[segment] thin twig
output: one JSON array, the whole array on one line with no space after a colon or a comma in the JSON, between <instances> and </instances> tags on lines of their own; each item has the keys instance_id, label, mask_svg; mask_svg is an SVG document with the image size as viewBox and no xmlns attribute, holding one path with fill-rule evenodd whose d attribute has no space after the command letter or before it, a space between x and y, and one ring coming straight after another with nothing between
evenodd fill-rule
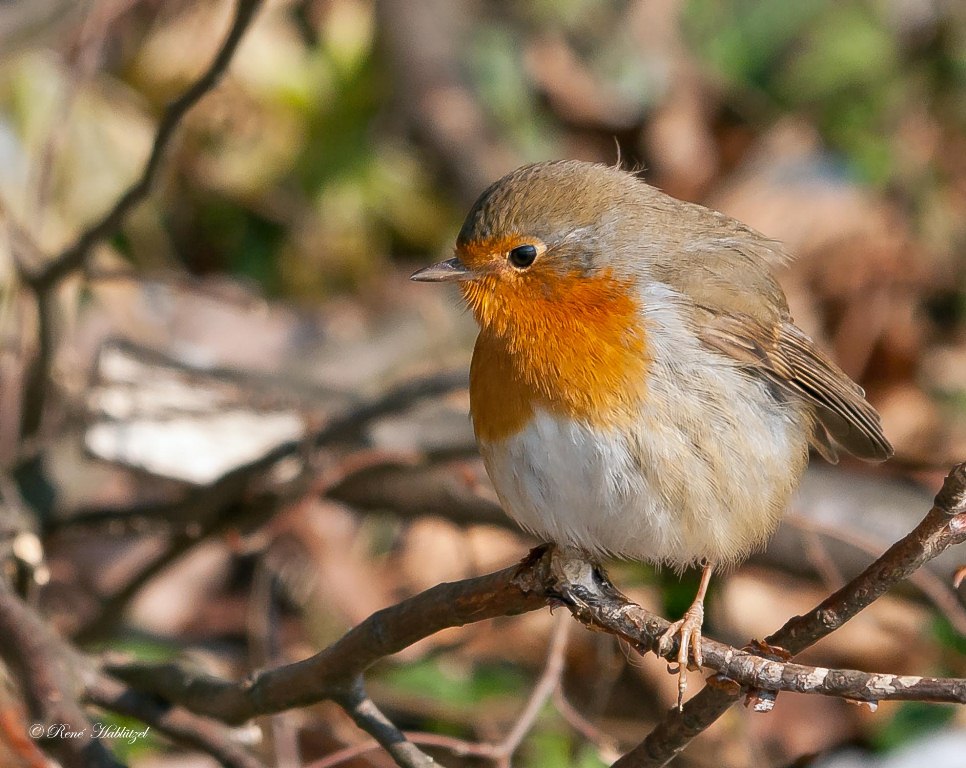
<instances>
[{"instance_id":1,"label":"thin twig","mask_svg":"<svg viewBox=\"0 0 966 768\"><path fill-rule=\"evenodd\" d=\"M407 739L403 733L383 714L365 692L361 678L357 678L348 689L333 697L345 710L359 727L371 735L392 757L401 768L432 768L440 764Z\"/></svg>"},{"instance_id":2,"label":"thin twig","mask_svg":"<svg viewBox=\"0 0 966 768\"><path fill-rule=\"evenodd\" d=\"M467 385L468 379L465 369L456 371L446 371L402 383L388 390L375 400L357 405L329 422L311 439L314 447L353 440L365 426L380 417L401 411L413 403L423 399L447 393Z\"/></svg>"},{"instance_id":3,"label":"thin twig","mask_svg":"<svg viewBox=\"0 0 966 768\"><path fill-rule=\"evenodd\" d=\"M117 232L128 213L148 196L152 189L167 147L185 115L221 78L263 0L238 0L232 25L220 49L206 71L177 99L168 105L159 122L150 154L140 176L116 201L110 210L89 226L54 258L36 260L24 258L23 252L38 256L38 249L31 247L17 250L15 260L21 280L35 293L38 306L40 337L38 352L25 381L25 401L22 419L21 438L30 438L38 431L45 406L50 382L54 348L53 330L55 305L54 290L64 278L84 266L94 247ZM20 236L21 245L26 240Z\"/></svg>"},{"instance_id":4,"label":"thin twig","mask_svg":"<svg viewBox=\"0 0 966 768\"><path fill-rule=\"evenodd\" d=\"M919 590L945 617L957 632L966 636L966 609L950 586L934 572L927 568L921 568L908 576L909 582ZM832 525L797 513L790 513L786 518L787 522L805 532L811 532L814 536L820 533L863 551L874 557L887 548L888 543L849 526ZM840 579L834 588L838 588L846 580Z\"/></svg>"},{"instance_id":5,"label":"thin twig","mask_svg":"<svg viewBox=\"0 0 966 768\"><path fill-rule=\"evenodd\" d=\"M276 573L271 563L273 553L271 548L259 558L255 569L248 609L249 655L253 669L276 663L278 655L278 644L277 629L279 625L275 598ZM288 713L283 712L270 717L271 746L274 751L274 765L278 768L291 768L302 765L297 731Z\"/></svg>"},{"instance_id":6,"label":"thin twig","mask_svg":"<svg viewBox=\"0 0 966 768\"><path fill-rule=\"evenodd\" d=\"M550 698L554 690L560 683L564 669L568 636L571 621L565 613L561 612L556 619L552 634L546 663L543 671L532 691L524 708L513 727L504 739L496 745L492 754L500 767L509 768L510 759L531 729L544 706Z\"/></svg>"},{"instance_id":7,"label":"thin twig","mask_svg":"<svg viewBox=\"0 0 966 768\"><path fill-rule=\"evenodd\" d=\"M810 562L821 579L826 589L833 591L841 587L846 580L819 535L813 528L803 527L800 532L804 548L805 557Z\"/></svg>"},{"instance_id":8,"label":"thin twig","mask_svg":"<svg viewBox=\"0 0 966 768\"><path fill-rule=\"evenodd\" d=\"M151 191L170 141L187 112L205 95L216 86L227 69L241 40L264 0L237 0L233 21L224 42L206 71L179 97L166 107L159 122L150 154L138 179L118 198L113 207L98 220L87 227L74 242L65 248L51 261L35 272L25 274L25 281L36 291L47 291L69 274L83 266L93 247L116 232L129 212L146 198Z\"/></svg>"},{"instance_id":9,"label":"thin twig","mask_svg":"<svg viewBox=\"0 0 966 768\"><path fill-rule=\"evenodd\" d=\"M558 686L553 695L553 702L556 709L571 728L588 741L595 745L602 761L609 764L620 757L617 740L605 733L576 709L563 692L562 686Z\"/></svg>"},{"instance_id":10,"label":"thin twig","mask_svg":"<svg viewBox=\"0 0 966 768\"><path fill-rule=\"evenodd\" d=\"M403 735L413 744L444 749L459 757L473 757L486 758L490 756L492 751L492 745L472 742L446 735L414 731L404 731ZM380 744L374 740L368 740L339 750L309 764L304 768L333 768L337 766L380 748Z\"/></svg>"}]
</instances>

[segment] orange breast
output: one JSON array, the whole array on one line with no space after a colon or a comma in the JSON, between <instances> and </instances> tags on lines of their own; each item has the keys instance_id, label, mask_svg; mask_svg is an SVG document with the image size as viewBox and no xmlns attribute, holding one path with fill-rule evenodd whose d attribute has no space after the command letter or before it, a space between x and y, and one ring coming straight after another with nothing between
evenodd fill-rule
<instances>
[{"instance_id":1,"label":"orange breast","mask_svg":"<svg viewBox=\"0 0 966 768\"><path fill-rule=\"evenodd\" d=\"M594 276L549 274L540 278L516 279L493 275L462 285L463 293L481 326L472 361L470 381L471 411L478 440L496 441L512 435L525 426L537 406L600 426L615 426L632 413L644 390L648 361L646 336L629 283L618 281L608 272Z\"/></svg>"}]
</instances>

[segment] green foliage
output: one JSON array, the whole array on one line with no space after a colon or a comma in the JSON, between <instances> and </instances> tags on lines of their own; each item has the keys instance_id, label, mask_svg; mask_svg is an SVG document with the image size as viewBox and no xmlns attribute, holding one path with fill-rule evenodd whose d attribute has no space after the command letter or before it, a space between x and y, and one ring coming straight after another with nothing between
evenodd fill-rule
<instances>
[{"instance_id":1,"label":"green foliage","mask_svg":"<svg viewBox=\"0 0 966 768\"><path fill-rule=\"evenodd\" d=\"M943 647L961 656L964 663L966 663L966 636L962 635L953 627L945 616L937 614L933 622L932 629L932 634L939 642ZM966 407L966 401L963 406Z\"/></svg>"},{"instance_id":2,"label":"green foliage","mask_svg":"<svg viewBox=\"0 0 966 768\"><path fill-rule=\"evenodd\" d=\"M659 574L664 602L665 615L673 619L677 618L683 615L693 602L699 586L701 573L699 569L689 569L679 577L667 569L662 569Z\"/></svg>"},{"instance_id":3,"label":"green foliage","mask_svg":"<svg viewBox=\"0 0 966 768\"><path fill-rule=\"evenodd\" d=\"M440 703L455 706L476 706L494 698L526 695L527 681L518 669L509 666L490 664L456 665L433 658L427 658L422 660L389 669L382 675L385 681L403 692L432 699Z\"/></svg>"},{"instance_id":4,"label":"green foliage","mask_svg":"<svg viewBox=\"0 0 966 768\"><path fill-rule=\"evenodd\" d=\"M144 759L163 750L164 745L155 730L138 720L111 713L105 711L93 724L93 732L105 741L107 746L118 760L125 764L140 759ZM129 732L135 732L130 735L124 735ZM111 735L117 733L116 737Z\"/></svg>"},{"instance_id":5,"label":"green foliage","mask_svg":"<svg viewBox=\"0 0 966 768\"><path fill-rule=\"evenodd\" d=\"M910 105L949 91L953 82L960 90L966 82L961 44L940 38L931 47L915 48L899 34L899 22L889 17L885 4L824 0L778 3L767 0L689 1L685 25L694 48L730 85L738 102L765 112L755 119L768 122L789 111L811 118L831 147L844 154L856 175L881 186L895 179L896 135Z\"/></svg>"},{"instance_id":6,"label":"green foliage","mask_svg":"<svg viewBox=\"0 0 966 768\"><path fill-rule=\"evenodd\" d=\"M520 151L522 155L534 161L549 159L557 154L553 125L536 103L531 90L522 56L525 48L520 31L497 25L483 27L474 37L471 53L471 63L479 93L492 119L503 133Z\"/></svg>"},{"instance_id":7,"label":"green foliage","mask_svg":"<svg viewBox=\"0 0 966 768\"><path fill-rule=\"evenodd\" d=\"M558 728L547 727L533 731L525 745L521 764L527 768L559 768L559 766L572 766L576 768L599 768L605 765L599 758L594 750L587 744L583 744L575 751L575 740L573 735Z\"/></svg>"},{"instance_id":8,"label":"green foliage","mask_svg":"<svg viewBox=\"0 0 966 768\"><path fill-rule=\"evenodd\" d=\"M894 715L879 729L873 733L871 740L873 746L879 751L888 751L912 740L921 739L927 732L937 730L950 723L955 716L958 708L954 705L941 705L925 702L902 702Z\"/></svg>"}]
</instances>

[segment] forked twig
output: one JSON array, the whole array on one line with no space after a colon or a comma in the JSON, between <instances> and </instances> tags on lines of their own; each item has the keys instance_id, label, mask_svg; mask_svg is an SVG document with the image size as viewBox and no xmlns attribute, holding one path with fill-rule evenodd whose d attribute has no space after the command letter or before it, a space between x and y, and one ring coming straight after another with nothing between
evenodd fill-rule
<instances>
[{"instance_id":1,"label":"forked twig","mask_svg":"<svg viewBox=\"0 0 966 768\"><path fill-rule=\"evenodd\" d=\"M38 304L40 338L37 355L25 380L25 400L22 419L21 438L30 438L38 432L47 397L54 348L53 327L53 291L63 279L85 265L94 246L116 233L129 213L149 195L156 180L164 155L173 136L187 112L220 81L263 0L237 0L234 18L226 38L208 68L182 95L167 106L160 119L150 153L140 175L102 216L82 231L75 240L53 258L45 258L18 225L14 224L10 228L20 235L14 239L16 265L21 279L34 293Z\"/></svg>"}]
</instances>

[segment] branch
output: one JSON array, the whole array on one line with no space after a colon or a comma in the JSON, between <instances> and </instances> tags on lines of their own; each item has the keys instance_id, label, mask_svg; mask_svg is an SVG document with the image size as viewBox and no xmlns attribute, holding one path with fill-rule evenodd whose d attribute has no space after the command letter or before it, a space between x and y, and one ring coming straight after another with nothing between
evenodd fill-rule
<instances>
[{"instance_id":1,"label":"branch","mask_svg":"<svg viewBox=\"0 0 966 768\"><path fill-rule=\"evenodd\" d=\"M93 736L91 724L78 703L81 687L53 632L13 593L5 580L0 577L0 656L15 675L40 733L37 741L66 768L91 766L109 768L121 766L101 742ZM60 727L78 737L65 737L56 733Z\"/></svg>"},{"instance_id":2,"label":"branch","mask_svg":"<svg viewBox=\"0 0 966 768\"><path fill-rule=\"evenodd\" d=\"M445 394L468 385L468 373L464 370L455 370L442 372L426 376L396 385L371 402L363 403L352 408L344 414L333 419L312 438L312 444L316 447L355 439L366 425L378 418L401 411L418 401L425 398Z\"/></svg>"},{"instance_id":3,"label":"branch","mask_svg":"<svg viewBox=\"0 0 966 768\"><path fill-rule=\"evenodd\" d=\"M167 106L159 122L150 154L140 176L117 200L112 208L80 234L75 241L52 259L46 259L29 237L16 223L11 222L10 229L16 235L13 239L16 266L21 279L35 294L38 306L40 336L37 355L31 366L25 381L23 414L21 421L21 438L33 437L39 429L46 402L54 349L53 324L54 305L52 291L65 277L84 266L94 246L116 233L128 213L148 196L154 184L166 149L185 114L220 80L263 0L238 0L232 25L224 42L207 70L177 99ZM23 258L28 253L32 258Z\"/></svg>"},{"instance_id":4,"label":"branch","mask_svg":"<svg viewBox=\"0 0 966 768\"><path fill-rule=\"evenodd\" d=\"M745 689L773 691L781 690L833 696L875 703L882 700L911 700L966 703L966 679L907 677L850 670L837 670L815 667L767 658L751 650L743 650L706 638L702 643L705 666L717 671L719 679L714 684L730 691ZM550 556L551 581L537 587L564 601L576 619L590 629L611 633L626 641L641 653L652 651L671 661L676 660L676 650L658 653L658 642L670 625L668 621L628 600L606 578L599 569L580 556L554 550ZM960 521L961 528L960 539L966 539L966 514ZM529 573L519 578L530 578Z\"/></svg>"},{"instance_id":5,"label":"branch","mask_svg":"<svg viewBox=\"0 0 966 768\"><path fill-rule=\"evenodd\" d=\"M228 67L240 42L264 0L238 0L232 25L221 47L206 71L178 98L166 107L160 120L150 154L140 176L118 199L113 207L85 230L53 260L34 273L25 275L25 280L36 293L49 290L70 273L82 267L94 246L115 233L129 212L147 197L152 188L168 145L185 114L207 93L215 87Z\"/></svg>"},{"instance_id":6,"label":"branch","mask_svg":"<svg viewBox=\"0 0 966 768\"><path fill-rule=\"evenodd\" d=\"M956 586L948 583L945 579L928 568L921 568L908 576L910 582L940 611L959 634L966 636L966 607L960 601L955 591ZM873 557L887 547L889 543L880 540L859 530L817 521L800 513L792 513L786 516L785 521L801 530L804 536L818 540L820 534L847 544ZM831 562L825 563L815 562L816 570L823 570L830 589L834 589L846 581L840 574L831 574L833 581L826 578L836 566ZM816 552L816 560L823 556ZM820 542L815 541L816 546L820 546Z\"/></svg>"},{"instance_id":7,"label":"branch","mask_svg":"<svg viewBox=\"0 0 966 768\"><path fill-rule=\"evenodd\" d=\"M523 709L508 734L499 743L483 742L472 742L453 737L421 732L410 732L402 734L414 744L423 744L444 748L461 757L479 757L494 761L502 768L508 768L512 756L534 724L543 707L555 691L559 691L564 665L568 633L570 622L564 614L560 614L553 630L546 664ZM331 768L379 747L381 742L369 741L342 749L312 764L312 768Z\"/></svg>"},{"instance_id":8,"label":"branch","mask_svg":"<svg viewBox=\"0 0 966 768\"><path fill-rule=\"evenodd\" d=\"M178 707L171 707L157 702L102 674L93 674L84 694L85 701L100 708L131 717L145 723L176 742L209 754L225 766L232 768L264 768L264 764L232 739L231 730L222 723L203 718Z\"/></svg>"},{"instance_id":9,"label":"branch","mask_svg":"<svg viewBox=\"0 0 966 768\"><path fill-rule=\"evenodd\" d=\"M553 693L560 686L563 673L570 624L562 614L557 620L551 636L550 646L545 667L516 723L504 739L494 746L493 757L499 759L501 764L509 768L511 757L533 726L542 709Z\"/></svg>"},{"instance_id":10,"label":"branch","mask_svg":"<svg viewBox=\"0 0 966 768\"><path fill-rule=\"evenodd\" d=\"M211 755L230 768L263 768L263 764L233 741L229 730L224 724L204 719L181 708L164 705L131 689L97 670L95 664L60 637L0 579L0 656L15 673L35 719L34 727L42 733L37 742L65 767L120 766L101 740L94 737L91 724L80 705L81 701L109 710L137 718L173 739Z\"/></svg>"},{"instance_id":11,"label":"branch","mask_svg":"<svg viewBox=\"0 0 966 768\"><path fill-rule=\"evenodd\" d=\"M589 628L619 636L642 653L656 649L670 622L629 601L614 588L598 568L578 555L547 546L535 549L521 565L484 576L435 587L372 615L327 649L304 661L257 673L248 681L236 682L192 672L175 663L161 665L139 664L112 667L111 672L137 688L225 722L240 722L251 717L329 699L351 704L359 701L358 678L375 662L443 629L493 617L533 610L549 600L564 601L576 619ZM719 673L714 682L688 704L679 724L683 734L700 732L713 711L703 701L734 703L742 689L773 691L786 690L866 701L911 700L966 702L966 680L912 677L820 668L777 660L704 638L702 648L706 665ZM933 508L919 526L849 584L805 617L797 617L767 641L772 645L782 644L796 652L841 624L946 547L966 540L966 463L952 471ZM680 738L663 742L646 741L615 765L662 764L683 748ZM394 726L390 736L381 737L396 743L403 735ZM677 648L666 648L664 657L674 660ZM362 718L369 731L377 720Z\"/></svg>"},{"instance_id":12,"label":"branch","mask_svg":"<svg viewBox=\"0 0 966 768\"><path fill-rule=\"evenodd\" d=\"M838 628L872 602L948 547L966 540L966 463L957 466L949 473L930 511L913 531L894 545L857 577L806 615L794 618L765 641L771 645L783 647L794 655ZM685 749L692 739L705 730L740 698L740 689L709 685L685 704L682 712L672 708L663 721L634 749L615 764L615 768L653 768L666 765Z\"/></svg>"},{"instance_id":13,"label":"branch","mask_svg":"<svg viewBox=\"0 0 966 768\"><path fill-rule=\"evenodd\" d=\"M431 768L440 764L424 753L413 743L383 714L365 692L361 678L356 678L349 690L334 697L361 729L369 733L393 758L401 768Z\"/></svg>"},{"instance_id":14,"label":"branch","mask_svg":"<svg viewBox=\"0 0 966 768\"><path fill-rule=\"evenodd\" d=\"M347 695L360 675L376 662L444 629L500 616L513 615L539 609L545 605L545 596L541 591L523 589L514 581L520 567L514 566L485 576L439 585L374 614L326 649L303 661L258 673L248 680L237 682L195 672L175 663L161 664L107 665L109 671L139 690L153 693L196 712L230 723L241 723L252 717ZM539 570L546 559L542 556L525 566L530 571Z\"/></svg>"}]
</instances>

